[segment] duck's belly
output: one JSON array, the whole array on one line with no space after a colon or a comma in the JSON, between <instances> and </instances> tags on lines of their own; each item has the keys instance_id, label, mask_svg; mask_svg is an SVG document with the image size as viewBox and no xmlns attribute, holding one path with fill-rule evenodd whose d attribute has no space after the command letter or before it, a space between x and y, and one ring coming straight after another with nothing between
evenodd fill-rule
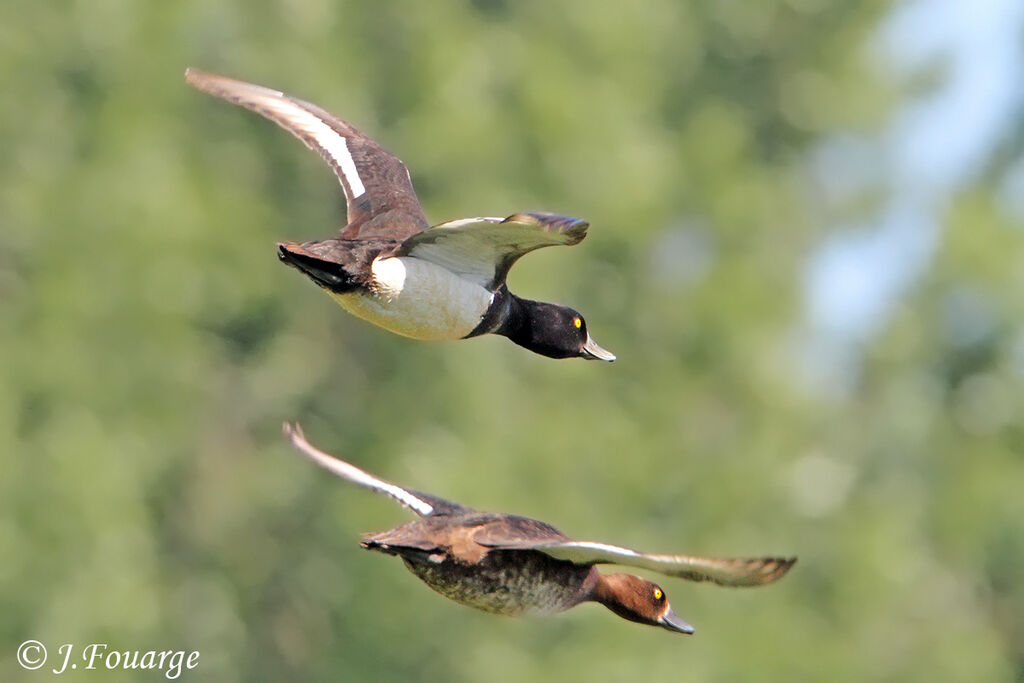
<instances>
[{"instance_id":1,"label":"duck's belly","mask_svg":"<svg viewBox=\"0 0 1024 683\"><path fill-rule=\"evenodd\" d=\"M345 310L358 317L400 335L423 340L459 339L465 337L477 327L493 298L493 293L478 285L463 279L437 265L412 257L392 257L375 260L372 265L373 279L369 290L346 294L329 293Z\"/></svg>"},{"instance_id":2,"label":"duck's belly","mask_svg":"<svg viewBox=\"0 0 1024 683\"><path fill-rule=\"evenodd\" d=\"M435 591L456 602L488 612L511 616L555 613L569 609L580 602L584 593L584 585L593 568L553 559L539 552L518 550L506 551L490 551L480 563L474 564L461 562L448 558L439 563L405 560L407 567L419 578Z\"/></svg>"}]
</instances>

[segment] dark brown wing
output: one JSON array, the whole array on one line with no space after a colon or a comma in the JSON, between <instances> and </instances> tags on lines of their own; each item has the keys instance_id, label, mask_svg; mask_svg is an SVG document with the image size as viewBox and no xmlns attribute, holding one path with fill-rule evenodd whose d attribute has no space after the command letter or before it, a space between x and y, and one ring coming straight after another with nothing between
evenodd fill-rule
<instances>
[{"instance_id":1,"label":"dark brown wing","mask_svg":"<svg viewBox=\"0 0 1024 683\"><path fill-rule=\"evenodd\" d=\"M198 89L249 109L269 119L293 134L324 158L337 175L346 196L348 224L341 232L341 237L347 239L374 237L402 240L428 227L405 164L352 126L314 105L267 88L190 68L186 72L186 81Z\"/></svg>"},{"instance_id":2,"label":"dark brown wing","mask_svg":"<svg viewBox=\"0 0 1024 683\"><path fill-rule=\"evenodd\" d=\"M376 550L392 554L401 554L406 550L416 551L420 553L447 553L447 538L438 538L422 520L416 520L387 531L364 534L361 543L364 548Z\"/></svg>"},{"instance_id":3,"label":"dark brown wing","mask_svg":"<svg viewBox=\"0 0 1024 683\"><path fill-rule=\"evenodd\" d=\"M475 523L477 527L472 534L472 540L482 546L494 549L531 549L540 546L568 542L572 540L550 525L537 520L512 515L480 513Z\"/></svg>"},{"instance_id":4,"label":"dark brown wing","mask_svg":"<svg viewBox=\"0 0 1024 683\"><path fill-rule=\"evenodd\" d=\"M366 548L403 556L409 559L422 560L431 554L437 558L445 557L464 563L475 564L481 562L491 550L532 549L535 545L565 542L567 538L551 526L535 520L509 515L473 511L464 509L428 515L390 530L364 536L362 544Z\"/></svg>"}]
</instances>

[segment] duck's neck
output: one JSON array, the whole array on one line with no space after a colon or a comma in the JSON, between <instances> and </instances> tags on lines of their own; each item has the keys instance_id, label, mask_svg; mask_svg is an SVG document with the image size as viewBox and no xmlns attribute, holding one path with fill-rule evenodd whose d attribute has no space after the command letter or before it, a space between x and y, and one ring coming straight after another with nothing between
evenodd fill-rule
<instances>
[{"instance_id":1,"label":"duck's neck","mask_svg":"<svg viewBox=\"0 0 1024 683\"><path fill-rule=\"evenodd\" d=\"M588 591L583 600L597 602L610 608L613 604L618 604L619 600L616 593L612 588L606 576L600 573L595 566L592 569L590 576L588 576L584 586Z\"/></svg>"},{"instance_id":2,"label":"duck's neck","mask_svg":"<svg viewBox=\"0 0 1024 683\"><path fill-rule=\"evenodd\" d=\"M494 334L505 336L517 344L525 346L530 334L530 322L527 308L535 302L523 299L506 290L498 294L506 299L507 312L500 326L494 330Z\"/></svg>"},{"instance_id":3,"label":"duck's neck","mask_svg":"<svg viewBox=\"0 0 1024 683\"><path fill-rule=\"evenodd\" d=\"M513 343L539 354L554 358L564 358L573 355L563 349L558 338L552 333L558 331L553 326L552 321L557 319L555 312L558 307L552 304L520 298L508 292L508 313L503 323L494 333L508 337Z\"/></svg>"},{"instance_id":4,"label":"duck's neck","mask_svg":"<svg viewBox=\"0 0 1024 683\"><path fill-rule=\"evenodd\" d=\"M620 617L630 621L646 623L643 619L638 616L634 609L628 607L624 599L624 582L634 577L622 574L611 574L605 575L600 573L593 566L592 577L588 577L588 582L592 580L593 584L589 591L589 596L583 599L600 603Z\"/></svg>"}]
</instances>

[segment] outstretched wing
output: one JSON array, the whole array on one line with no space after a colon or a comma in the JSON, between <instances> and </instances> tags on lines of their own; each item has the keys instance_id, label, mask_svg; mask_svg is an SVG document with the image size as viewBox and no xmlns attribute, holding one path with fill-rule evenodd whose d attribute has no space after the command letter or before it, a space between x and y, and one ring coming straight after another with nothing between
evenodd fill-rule
<instances>
[{"instance_id":1,"label":"outstretched wing","mask_svg":"<svg viewBox=\"0 0 1024 683\"><path fill-rule=\"evenodd\" d=\"M466 526L476 526L472 533L473 541L482 546L495 549L531 549L541 545L556 543L569 542L569 538L547 523L532 519L513 515L486 513L481 513L467 519Z\"/></svg>"},{"instance_id":2,"label":"outstretched wing","mask_svg":"<svg viewBox=\"0 0 1024 683\"><path fill-rule=\"evenodd\" d=\"M283 431L295 448L325 469L349 481L389 496L404 506L423 516L460 513L468 510L462 506L440 498L401 487L377 478L348 463L321 451L310 444L305 438L300 426L284 423Z\"/></svg>"},{"instance_id":3,"label":"outstretched wing","mask_svg":"<svg viewBox=\"0 0 1024 683\"><path fill-rule=\"evenodd\" d=\"M519 213L503 219L490 217L463 219L439 224L406 239L396 255L412 256L435 263L490 290L494 290L503 283L510 267L523 255L539 248L558 245L575 245L584 239L589 224L581 219L541 213Z\"/></svg>"},{"instance_id":4,"label":"outstretched wing","mask_svg":"<svg viewBox=\"0 0 1024 683\"><path fill-rule=\"evenodd\" d=\"M567 542L539 545L536 549L557 559L566 560L581 564L617 564L652 570L666 575L696 581L710 581L725 586L739 587L756 586L773 582L785 575L796 562L796 558L713 558L679 555L658 555L641 553L630 549L602 543L567 541Z\"/></svg>"},{"instance_id":5,"label":"outstretched wing","mask_svg":"<svg viewBox=\"0 0 1024 683\"><path fill-rule=\"evenodd\" d=\"M340 236L347 239L366 237L391 237L401 240L428 227L405 164L354 127L314 105L267 88L190 68L185 75L187 82L198 89L249 109L271 120L291 133L324 158L337 175L346 196L348 224Z\"/></svg>"}]
</instances>

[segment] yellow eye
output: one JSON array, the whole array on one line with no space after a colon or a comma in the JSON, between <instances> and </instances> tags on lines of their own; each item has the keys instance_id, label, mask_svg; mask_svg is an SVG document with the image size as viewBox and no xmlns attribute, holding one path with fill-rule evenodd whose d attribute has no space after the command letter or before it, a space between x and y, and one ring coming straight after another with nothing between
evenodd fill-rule
<instances>
[{"instance_id":1,"label":"yellow eye","mask_svg":"<svg viewBox=\"0 0 1024 683\"><path fill-rule=\"evenodd\" d=\"M663 596L663 592L659 588L655 588L653 592L653 597L654 595L655 600L661 600Z\"/></svg>"},{"instance_id":2,"label":"yellow eye","mask_svg":"<svg viewBox=\"0 0 1024 683\"><path fill-rule=\"evenodd\" d=\"M582 321L580 317L575 317L573 321L574 326L578 329L582 327Z\"/></svg>"}]
</instances>

